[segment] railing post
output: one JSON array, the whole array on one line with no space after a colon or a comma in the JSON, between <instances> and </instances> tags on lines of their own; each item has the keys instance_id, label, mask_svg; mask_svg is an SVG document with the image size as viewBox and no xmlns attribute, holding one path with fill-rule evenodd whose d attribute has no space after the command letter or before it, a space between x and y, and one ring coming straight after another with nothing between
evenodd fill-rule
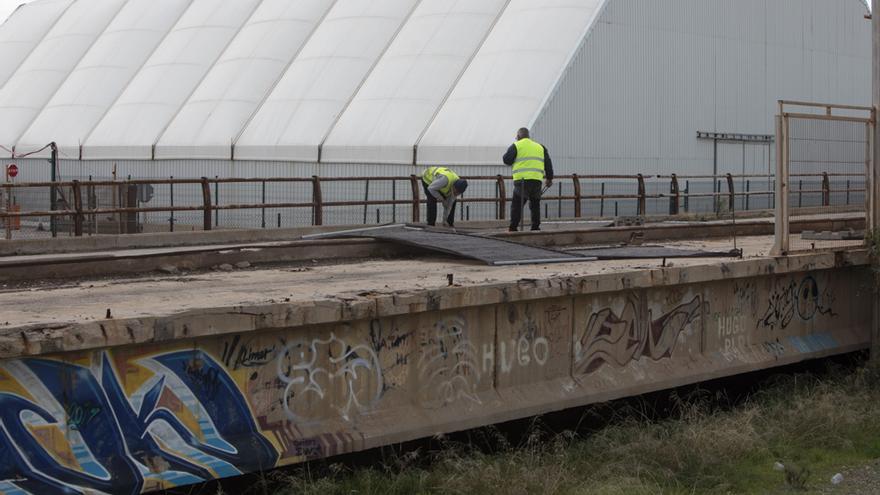
<instances>
[{"instance_id":1,"label":"railing post","mask_svg":"<svg viewBox=\"0 0 880 495\"><path fill-rule=\"evenodd\" d=\"M201 177L201 185L203 197L203 229L209 232L212 228L212 205L210 183L206 177Z\"/></svg>"},{"instance_id":2,"label":"railing post","mask_svg":"<svg viewBox=\"0 0 880 495\"><path fill-rule=\"evenodd\" d=\"M690 209L689 210L690 192L690 187L689 180L686 180L685 190L684 195L684 207L685 213L689 213Z\"/></svg>"},{"instance_id":3,"label":"railing post","mask_svg":"<svg viewBox=\"0 0 880 495\"><path fill-rule=\"evenodd\" d=\"M415 175L411 175L410 180L412 195L412 222L416 223L420 222L420 191L419 185L420 179Z\"/></svg>"},{"instance_id":4,"label":"railing post","mask_svg":"<svg viewBox=\"0 0 880 495\"><path fill-rule=\"evenodd\" d=\"M729 206L729 211L735 211L735 199L736 197L734 187L734 179L731 173L726 174L726 179L728 188Z\"/></svg>"},{"instance_id":5,"label":"railing post","mask_svg":"<svg viewBox=\"0 0 880 495\"><path fill-rule=\"evenodd\" d=\"M573 184L575 199L574 212L575 218L582 218L582 200L581 185L579 176L577 174L573 174Z\"/></svg>"},{"instance_id":6,"label":"railing post","mask_svg":"<svg viewBox=\"0 0 880 495\"><path fill-rule=\"evenodd\" d=\"M830 206L830 182L829 177L827 172L822 172L822 206Z\"/></svg>"},{"instance_id":7,"label":"railing post","mask_svg":"<svg viewBox=\"0 0 880 495\"><path fill-rule=\"evenodd\" d=\"M3 189L5 192L5 209L4 213L8 214L11 213L12 207L12 190L8 187ZM5 236L6 240L12 240L12 218L7 216L3 218L5 230Z\"/></svg>"},{"instance_id":8,"label":"railing post","mask_svg":"<svg viewBox=\"0 0 880 495\"><path fill-rule=\"evenodd\" d=\"M55 184L57 180L58 164L57 166L58 156L58 151L55 141L50 144L51 153L50 158L51 173L50 176L50 180L53 184L50 188L50 211L54 212L57 208L57 187ZM58 228L56 216L52 215L50 218L50 229L53 238L57 237L57 232Z\"/></svg>"},{"instance_id":9,"label":"railing post","mask_svg":"<svg viewBox=\"0 0 880 495\"><path fill-rule=\"evenodd\" d=\"M320 178L317 176L312 176L312 188L313 210L313 224L316 226L323 226L323 199Z\"/></svg>"},{"instance_id":10,"label":"railing post","mask_svg":"<svg viewBox=\"0 0 880 495\"><path fill-rule=\"evenodd\" d=\"M778 256L786 254L789 249L789 235L788 214L789 200L788 195L790 191L788 169L788 120L783 111L782 101L779 105L779 114L776 118L776 135L777 139L776 166L776 176L774 180L773 195L774 208L775 242L772 254Z\"/></svg>"},{"instance_id":11,"label":"railing post","mask_svg":"<svg viewBox=\"0 0 880 495\"><path fill-rule=\"evenodd\" d=\"M676 174L672 174L671 177L670 190L671 196L670 200L669 213L671 215L679 215L680 197L680 189L678 179Z\"/></svg>"},{"instance_id":12,"label":"railing post","mask_svg":"<svg viewBox=\"0 0 880 495\"><path fill-rule=\"evenodd\" d=\"M646 193L645 180L643 174L638 174L637 178L638 180L638 215L642 216L646 215Z\"/></svg>"},{"instance_id":13,"label":"railing post","mask_svg":"<svg viewBox=\"0 0 880 495\"><path fill-rule=\"evenodd\" d=\"M751 193L750 195L751 190L750 185L750 180L746 180L745 201L745 206L744 210L748 211L749 209L750 211L750 199Z\"/></svg>"},{"instance_id":14,"label":"railing post","mask_svg":"<svg viewBox=\"0 0 880 495\"><path fill-rule=\"evenodd\" d=\"M502 175L497 175L496 179L497 183L498 197L499 203L499 220L506 220L506 186L504 178Z\"/></svg>"},{"instance_id":15,"label":"railing post","mask_svg":"<svg viewBox=\"0 0 880 495\"><path fill-rule=\"evenodd\" d=\"M169 184L169 202L171 208L170 212L169 220L170 232L174 232L175 217L173 207L174 209L174 187L173 176L170 177L171 182ZM120 195L120 204L122 203L121 198L121 192ZM121 215L120 217L120 227L121 225Z\"/></svg>"},{"instance_id":16,"label":"railing post","mask_svg":"<svg viewBox=\"0 0 880 495\"><path fill-rule=\"evenodd\" d=\"M365 194L364 198L363 217L363 225L367 225L368 207L370 185L370 181L368 178L365 182Z\"/></svg>"},{"instance_id":17,"label":"railing post","mask_svg":"<svg viewBox=\"0 0 880 495\"><path fill-rule=\"evenodd\" d=\"M83 234L83 210L81 185L79 180L74 180L72 188L73 190L74 208L75 212L74 217L74 235L80 238Z\"/></svg>"}]
</instances>

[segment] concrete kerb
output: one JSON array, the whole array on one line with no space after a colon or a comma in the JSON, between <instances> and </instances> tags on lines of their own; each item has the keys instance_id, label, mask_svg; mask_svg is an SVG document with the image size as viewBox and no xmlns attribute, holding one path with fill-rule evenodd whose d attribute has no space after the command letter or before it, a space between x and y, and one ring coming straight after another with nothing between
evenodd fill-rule
<instances>
[{"instance_id":1,"label":"concrete kerb","mask_svg":"<svg viewBox=\"0 0 880 495\"><path fill-rule=\"evenodd\" d=\"M327 226L284 229L223 230L116 235L46 239L0 241L0 256L73 253L81 252L233 244L291 241L310 235L365 227L361 225L348 226ZM733 234L732 226L724 218L708 223L703 222L667 224L657 223L667 220L686 221L686 217L648 218L651 223L636 227L583 227L596 220L584 219L562 219L548 223L558 226L542 232L522 232L518 233L496 232L492 235L513 238L522 243L551 245L553 237L562 234L579 234L601 238L600 233L608 233L615 242L625 240L628 233L635 231L656 232L647 237L654 240L667 238L674 239L699 231L701 236L724 236ZM854 214L851 218L829 220L817 219L792 221L792 233L804 230L837 230L851 228L864 228L864 219ZM736 235L772 234L772 218L752 217L752 219L737 219ZM461 227L474 229L499 230L506 228L506 221L462 222Z\"/></svg>"},{"instance_id":2,"label":"concrete kerb","mask_svg":"<svg viewBox=\"0 0 880 495\"><path fill-rule=\"evenodd\" d=\"M257 332L364 320L497 304L659 287L864 265L870 263L867 250L814 253L777 258L758 258L705 265L634 270L586 276L520 280L516 282L374 295L355 298L333 298L249 306L218 308L199 308L180 313L137 318L8 327L0 329L0 359L175 341L237 333Z\"/></svg>"}]
</instances>

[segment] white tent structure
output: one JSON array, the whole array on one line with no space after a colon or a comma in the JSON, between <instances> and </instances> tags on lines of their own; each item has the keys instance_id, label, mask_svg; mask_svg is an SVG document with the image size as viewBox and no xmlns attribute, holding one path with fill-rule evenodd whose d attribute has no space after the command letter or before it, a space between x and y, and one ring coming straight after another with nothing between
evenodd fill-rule
<instances>
[{"instance_id":1,"label":"white tent structure","mask_svg":"<svg viewBox=\"0 0 880 495\"><path fill-rule=\"evenodd\" d=\"M113 165L134 176L328 175L410 173L427 164L448 164L483 173L504 173L500 158L519 127L526 126L551 149L559 173L709 173L717 154L711 142L697 140L697 131L772 135L776 100L786 99L869 105L871 35L862 0L55 0L36 0L16 12L0 29L0 141L7 157L24 154L56 141L68 174L104 174ZM722 160L737 163L753 150L721 149ZM761 163L773 160L768 150ZM22 176L31 173L23 161Z\"/></svg>"}]
</instances>

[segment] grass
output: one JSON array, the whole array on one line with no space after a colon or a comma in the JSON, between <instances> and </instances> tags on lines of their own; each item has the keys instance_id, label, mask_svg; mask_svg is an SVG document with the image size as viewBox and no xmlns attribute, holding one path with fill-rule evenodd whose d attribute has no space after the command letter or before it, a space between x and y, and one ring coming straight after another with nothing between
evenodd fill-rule
<instances>
[{"instance_id":1,"label":"grass","mask_svg":"<svg viewBox=\"0 0 880 495\"><path fill-rule=\"evenodd\" d=\"M275 495L312 494L521 494L659 494L810 493L827 486L831 476L846 466L859 466L880 458L880 372L863 364L858 367L836 367L820 374L800 373L772 377L745 398L730 402L722 392L695 391L682 398L672 392L661 413L645 401L631 401L590 408L577 429L555 433L538 419L515 442L495 427L472 432L468 441L441 440L438 449L409 451L358 468L335 463L315 474L306 467L269 474L257 492ZM785 465L784 472L773 469L777 461Z\"/></svg>"}]
</instances>

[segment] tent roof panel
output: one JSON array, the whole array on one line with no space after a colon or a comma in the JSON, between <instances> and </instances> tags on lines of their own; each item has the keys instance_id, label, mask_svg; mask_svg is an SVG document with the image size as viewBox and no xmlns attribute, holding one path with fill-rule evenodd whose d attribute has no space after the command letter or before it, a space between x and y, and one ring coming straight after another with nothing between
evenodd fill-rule
<instances>
[{"instance_id":1,"label":"tent roof panel","mask_svg":"<svg viewBox=\"0 0 880 495\"><path fill-rule=\"evenodd\" d=\"M231 145L319 23L333 4L333 0L264 0L196 90L160 139L155 150L156 158L231 158Z\"/></svg>"},{"instance_id":2,"label":"tent roof panel","mask_svg":"<svg viewBox=\"0 0 880 495\"><path fill-rule=\"evenodd\" d=\"M125 3L125 0L90 0L76 2L71 5L0 91L0 112L4 116L0 121L0 145L12 147L57 90Z\"/></svg>"},{"instance_id":3,"label":"tent roof panel","mask_svg":"<svg viewBox=\"0 0 880 495\"><path fill-rule=\"evenodd\" d=\"M368 78L334 128L323 147L322 160L330 162L362 162L411 163L413 159L413 148L505 6L507 0L486 0L479 2L464 0L437 0L420 4Z\"/></svg>"},{"instance_id":4,"label":"tent roof panel","mask_svg":"<svg viewBox=\"0 0 880 495\"><path fill-rule=\"evenodd\" d=\"M412 11L417 0L338 0L243 133L236 144L236 157L258 159L280 159L317 161L319 146L364 79Z\"/></svg>"},{"instance_id":5,"label":"tent roof panel","mask_svg":"<svg viewBox=\"0 0 880 495\"><path fill-rule=\"evenodd\" d=\"M191 0L129 0L73 71L19 141L18 146L26 149L37 148L50 141L54 141L65 150L77 149L74 156L79 156L78 147L97 124L188 6Z\"/></svg>"},{"instance_id":6,"label":"tent roof panel","mask_svg":"<svg viewBox=\"0 0 880 495\"><path fill-rule=\"evenodd\" d=\"M73 0L39 0L19 6L0 28L0 88L4 85L53 26L71 4Z\"/></svg>"},{"instance_id":7,"label":"tent roof panel","mask_svg":"<svg viewBox=\"0 0 880 495\"><path fill-rule=\"evenodd\" d=\"M257 6L259 0L194 0L193 2L86 140L82 150L83 158L119 158L148 159L152 157L152 149L161 134Z\"/></svg>"},{"instance_id":8,"label":"tent roof panel","mask_svg":"<svg viewBox=\"0 0 880 495\"><path fill-rule=\"evenodd\" d=\"M588 29L593 24L606 0L511 0L492 32L427 131L417 150L420 164L449 163L498 164L503 151L512 141L517 128L531 125L568 64Z\"/></svg>"}]
</instances>

